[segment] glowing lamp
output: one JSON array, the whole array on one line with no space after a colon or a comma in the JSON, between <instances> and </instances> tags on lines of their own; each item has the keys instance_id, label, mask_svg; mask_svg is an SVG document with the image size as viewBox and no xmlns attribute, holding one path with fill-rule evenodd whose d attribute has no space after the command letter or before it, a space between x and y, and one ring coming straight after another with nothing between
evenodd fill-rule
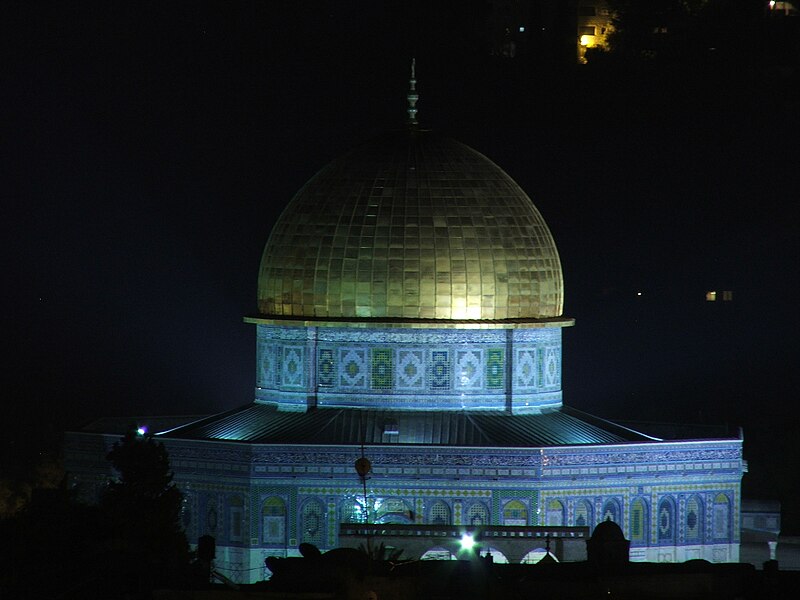
<instances>
[{"instance_id":1,"label":"glowing lamp","mask_svg":"<svg viewBox=\"0 0 800 600\"><path fill-rule=\"evenodd\" d=\"M461 546L462 550L472 550L475 545L475 541L473 535L468 533L462 534L461 542Z\"/></svg>"},{"instance_id":2,"label":"glowing lamp","mask_svg":"<svg viewBox=\"0 0 800 600\"><path fill-rule=\"evenodd\" d=\"M580 45L586 47L590 47L594 45L595 41L594 36L592 35L582 35L580 38Z\"/></svg>"},{"instance_id":3,"label":"glowing lamp","mask_svg":"<svg viewBox=\"0 0 800 600\"><path fill-rule=\"evenodd\" d=\"M144 436L147 432L147 428L143 426L144 427L141 427L137 428L137 435L140 436Z\"/></svg>"}]
</instances>

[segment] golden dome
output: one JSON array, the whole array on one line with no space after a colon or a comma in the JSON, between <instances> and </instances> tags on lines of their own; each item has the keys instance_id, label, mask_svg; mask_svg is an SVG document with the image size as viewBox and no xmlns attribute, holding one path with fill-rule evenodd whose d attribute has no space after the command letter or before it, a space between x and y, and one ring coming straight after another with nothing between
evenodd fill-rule
<instances>
[{"instance_id":1,"label":"golden dome","mask_svg":"<svg viewBox=\"0 0 800 600\"><path fill-rule=\"evenodd\" d=\"M466 320L541 319L561 316L563 305L563 278L557 249L545 221L523 190L499 166L466 145L425 131L411 130L389 133L359 147L326 166L297 193L275 224L263 253L258 283L258 307L262 317L321 319L425 319Z\"/></svg>"}]
</instances>

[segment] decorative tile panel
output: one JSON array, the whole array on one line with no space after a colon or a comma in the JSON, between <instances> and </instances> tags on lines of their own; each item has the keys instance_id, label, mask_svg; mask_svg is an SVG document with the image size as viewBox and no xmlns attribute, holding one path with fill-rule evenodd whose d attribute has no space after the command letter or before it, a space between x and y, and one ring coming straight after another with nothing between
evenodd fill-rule
<instances>
[{"instance_id":1,"label":"decorative tile panel","mask_svg":"<svg viewBox=\"0 0 800 600\"><path fill-rule=\"evenodd\" d=\"M375 390L391 390L393 386L393 353L391 349L385 348L376 348L371 350L371 388Z\"/></svg>"},{"instance_id":2,"label":"decorative tile panel","mask_svg":"<svg viewBox=\"0 0 800 600\"><path fill-rule=\"evenodd\" d=\"M330 348L321 348L319 352L317 370L317 382L320 387L334 387L336 383L336 365L334 349Z\"/></svg>"},{"instance_id":3,"label":"decorative tile panel","mask_svg":"<svg viewBox=\"0 0 800 600\"><path fill-rule=\"evenodd\" d=\"M430 385L432 390L437 391L450 390L450 352L447 350L433 350L431 353L431 374Z\"/></svg>"},{"instance_id":4,"label":"decorative tile panel","mask_svg":"<svg viewBox=\"0 0 800 600\"><path fill-rule=\"evenodd\" d=\"M504 387L505 375L504 353L503 349L492 348L487 350L486 355L486 387L490 389L500 389Z\"/></svg>"},{"instance_id":5,"label":"decorative tile panel","mask_svg":"<svg viewBox=\"0 0 800 600\"><path fill-rule=\"evenodd\" d=\"M281 365L281 386L287 388L302 388L304 385L304 360L305 348L298 346L284 346L283 349Z\"/></svg>"},{"instance_id":6,"label":"decorative tile panel","mask_svg":"<svg viewBox=\"0 0 800 600\"><path fill-rule=\"evenodd\" d=\"M339 353L340 358L339 363L339 385L345 389L366 389L367 385L367 376L366 353L366 349L340 348Z\"/></svg>"},{"instance_id":7,"label":"decorative tile panel","mask_svg":"<svg viewBox=\"0 0 800 600\"><path fill-rule=\"evenodd\" d=\"M544 386L548 388L560 386L560 355L559 348L549 347L545 349L543 364L543 372Z\"/></svg>"},{"instance_id":8,"label":"decorative tile panel","mask_svg":"<svg viewBox=\"0 0 800 600\"><path fill-rule=\"evenodd\" d=\"M483 378L483 352L480 350L456 350L456 358L455 389L460 390L481 389L484 383Z\"/></svg>"},{"instance_id":9,"label":"decorative tile panel","mask_svg":"<svg viewBox=\"0 0 800 600\"><path fill-rule=\"evenodd\" d=\"M302 410L310 401L320 406L389 408L403 410L419 409L504 410L510 405L514 412L527 413L556 408L561 404L560 328L548 328L532 331L505 330L437 329L402 330L335 327L290 327L258 325L256 395L257 401L279 404L288 410Z\"/></svg>"},{"instance_id":10,"label":"decorative tile panel","mask_svg":"<svg viewBox=\"0 0 800 600\"><path fill-rule=\"evenodd\" d=\"M537 385L537 370L536 363L537 356L536 349L516 349L516 362L514 370L514 374L516 378L515 385L517 389L526 391L535 389Z\"/></svg>"},{"instance_id":11,"label":"decorative tile panel","mask_svg":"<svg viewBox=\"0 0 800 600\"><path fill-rule=\"evenodd\" d=\"M396 377L397 381L397 388L401 390L424 390L426 381L425 376L424 350L418 349L400 349L398 352L398 360Z\"/></svg>"},{"instance_id":12,"label":"decorative tile panel","mask_svg":"<svg viewBox=\"0 0 800 600\"><path fill-rule=\"evenodd\" d=\"M277 370L276 349L274 345L270 344L261 344L259 348L259 384L264 387L272 387L276 385L275 377Z\"/></svg>"}]
</instances>

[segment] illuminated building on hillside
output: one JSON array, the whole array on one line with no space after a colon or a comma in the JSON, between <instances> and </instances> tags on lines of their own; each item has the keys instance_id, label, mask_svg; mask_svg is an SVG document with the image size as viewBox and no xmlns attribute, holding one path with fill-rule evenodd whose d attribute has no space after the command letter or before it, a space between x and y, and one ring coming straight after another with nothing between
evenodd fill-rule
<instances>
[{"instance_id":1,"label":"illuminated building on hillside","mask_svg":"<svg viewBox=\"0 0 800 600\"><path fill-rule=\"evenodd\" d=\"M255 400L239 408L186 423L153 419L149 424L168 449L176 481L185 494L184 524L191 542L208 533L217 539L217 567L237 581L262 579L264 557L296 555L299 543L312 543L324 550L339 546L340 526L353 523L460 526L480 539L481 527L589 527L608 519L618 522L631 542L631 560L678 561L699 557L718 562L738 560L740 484L744 467L741 436L666 441L572 409L562 403L562 332L575 322L562 314L564 287L558 251L546 223L527 195L502 169L478 152L417 125L413 73L408 126L365 143L323 168L294 196L275 225L264 250L258 281L258 313L244 320L257 329ZM88 495L99 495L110 475L104 456L119 434L113 421L99 421L67 436L67 468ZM542 540L520 537L516 559L541 555ZM364 482L352 465L363 455L372 463ZM432 556L448 555L448 548L431 547Z\"/></svg>"},{"instance_id":2,"label":"illuminated building on hillside","mask_svg":"<svg viewBox=\"0 0 800 600\"><path fill-rule=\"evenodd\" d=\"M586 50L590 48L605 48L607 44L607 37L612 31L612 14L606 0L579 0L577 8L577 28L578 50L578 60L582 63L586 63Z\"/></svg>"}]
</instances>

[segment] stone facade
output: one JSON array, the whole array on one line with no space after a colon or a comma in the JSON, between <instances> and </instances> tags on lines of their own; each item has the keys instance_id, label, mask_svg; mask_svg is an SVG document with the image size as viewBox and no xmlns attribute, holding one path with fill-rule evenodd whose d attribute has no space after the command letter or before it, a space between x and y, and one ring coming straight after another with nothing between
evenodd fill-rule
<instances>
[{"instance_id":1,"label":"stone facade","mask_svg":"<svg viewBox=\"0 0 800 600\"><path fill-rule=\"evenodd\" d=\"M630 558L635 561L676 562L700 557L713 562L737 562L739 543L740 484L743 465L741 440L518 449L488 448L420 448L398 447L368 448L366 452L374 467L367 483L366 515L362 485L352 466L360 454L360 448L274 446L228 442L189 441L165 438L176 480L185 495L183 522L190 541L208 533L217 539L217 566L236 581L257 581L264 577L265 556L295 556L300 542L314 543L324 551L338 546L339 524L351 522L462 525L469 531L482 525L591 527L607 518L619 523L631 544ZM99 436L69 434L67 459L74 479L90 495L97 495L110 474L98 446ZM520 555L525 556L542 547L542 540L529 540ZM102 447L110 449L117 436L102 436Z\"/></svg>"}]
</instances>

